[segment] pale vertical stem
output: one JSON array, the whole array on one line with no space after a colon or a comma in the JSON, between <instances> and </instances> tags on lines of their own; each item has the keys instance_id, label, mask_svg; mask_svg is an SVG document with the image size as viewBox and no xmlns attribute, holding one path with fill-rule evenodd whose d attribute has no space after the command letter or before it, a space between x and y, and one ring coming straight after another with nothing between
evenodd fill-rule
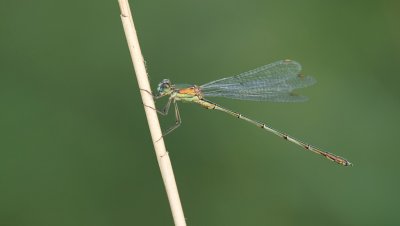
<instances>
[{"instance_id":1,"label":"pale vertical stem","mask_svg":"<svg viewBox=\"0 0 400 226\"><path fill-rule=\"evenodd\" d=\"M150 94L143 90L151 91L149 82L142 54L140 48L130 9L129 4L127 0L119 0L119 3L121 11L121 18L130 52L139 87L142 91L140 92L142 98L143 104L150 107L144 107L149 127L159 166L163 180L170 205L175 225L180 226L185 226L186 224L173 172L171 162L162 137L162 134L158 119L157 112L154 110L155 106L153 98ZM156 206L153 210L157 210Z\"/></svg>"}]
</instances>

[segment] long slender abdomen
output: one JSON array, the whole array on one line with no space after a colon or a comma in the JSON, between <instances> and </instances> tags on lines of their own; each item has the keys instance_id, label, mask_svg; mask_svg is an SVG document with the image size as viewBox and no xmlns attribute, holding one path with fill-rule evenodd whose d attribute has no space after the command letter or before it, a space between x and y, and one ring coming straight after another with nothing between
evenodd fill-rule
<instances>
[{"instance_id":1,"label":"long slender abdomen","mask_svg":"<svg viewBox=\"0 0 400 226\"><path fill-rule=\"evenodd\" d=\"M275 129L269 126L264 123L251 119L237 112L230 110L212 102L204 99L201 99L195 102L208 109L213 109L221 111L229 114L237 118L244 120L253 124L278 136L307 150L311 151L315 153L323 156L332 161L345 166L351 166L351 163L345 159L341 157L328 152L323 151L300 140L290 136Z\"/></svg>"}]
</instances>

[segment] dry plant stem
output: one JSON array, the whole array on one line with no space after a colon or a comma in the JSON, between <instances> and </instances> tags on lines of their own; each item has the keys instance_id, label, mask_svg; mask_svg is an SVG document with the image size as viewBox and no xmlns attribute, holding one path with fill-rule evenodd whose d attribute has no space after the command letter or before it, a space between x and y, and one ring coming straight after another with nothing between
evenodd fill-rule
<instances>
[{"instance_id":1,"label":"dry plant stem","mask_svg":"<svg viewBox=\"0 0 400 226\"><path fill-rule=\"evenodd\" d=\"M144 107L149 127L158 162L166 190L172 213L175 225L180 226L185 226L186 224L174 176L169 156L166 150L163 138L161 138L162 134L158 119L157 112L154 110L155 106L153 98L147 91L151 90L145 66L143 57L141 52L132 17L128 1L126 0L119 0L119 3L121 11L121 18L135 71L142 98L143 104L150 107Z\"/></svg>"}]
</instances>

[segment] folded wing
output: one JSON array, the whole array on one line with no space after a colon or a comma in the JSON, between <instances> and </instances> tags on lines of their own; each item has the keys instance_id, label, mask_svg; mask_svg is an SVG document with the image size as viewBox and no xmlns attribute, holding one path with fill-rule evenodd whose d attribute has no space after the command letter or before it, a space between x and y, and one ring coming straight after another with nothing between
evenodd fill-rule
<instances>
[{"instance_id":1,"label":"folded wing","mask_svg":"<svg viewBox=\"0 0 400 226\"><path fill-rule=\"evenodd\" d=\"M284 60L273 63L230 77L217 80L200 86L201 91L205 97L224 97L234 99L261 101L284 102L297 102L307 100L307 97L297 95L293 93L293 90L309 86L315 83L315 80L310 76L304 76L300 74L301 69L301 65L294 61L288 60Z\"/></svg>"}]
</instances>

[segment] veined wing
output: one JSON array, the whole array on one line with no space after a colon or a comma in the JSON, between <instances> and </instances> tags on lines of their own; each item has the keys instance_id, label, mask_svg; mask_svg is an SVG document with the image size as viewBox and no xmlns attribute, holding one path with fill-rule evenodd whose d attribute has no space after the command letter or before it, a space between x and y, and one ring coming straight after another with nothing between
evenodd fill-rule
<instances>
[{"instance_id":1,"label":"veined wing","mask_svg":"<svg viewBox=\"0 0 400 226\"><path fill-rule=\"evenodd\" d=\"M301 69L301 65L295 61L287 60L278 61L231 77L221 79L199 86L204 96L209 97L223 97L235 99L262 101L287 102L294 102L305 101L307 98L303 96L299 96L292 93L293 90L309 86L315 83L315 80L309 76L304 76L300 74Z\"/></svg>"}]
</instances>

